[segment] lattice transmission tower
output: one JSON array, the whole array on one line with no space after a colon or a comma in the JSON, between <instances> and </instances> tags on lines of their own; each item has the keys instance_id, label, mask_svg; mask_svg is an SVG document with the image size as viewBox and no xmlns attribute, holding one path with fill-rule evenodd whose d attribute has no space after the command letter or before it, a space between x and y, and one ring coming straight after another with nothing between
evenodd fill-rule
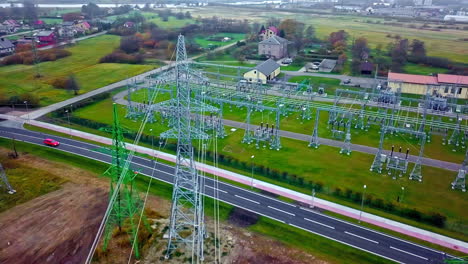
<instances>
[{"instance_id":1,"label":"lattice transmission tower","mask_svg":"<svg viewBox=\"0 0 468 264\"><path fill-rule=\"evenodd\" d=\"M175 100L174 111L177 122L175 127L161 134L161 138L177 138L178 142L177 147L176 165L175 176L172 199L171 216L170 220L168 246L165 257L169 258L172 252L180 246L185 245L187 250L192 257L192 262L197 262L196 259L203 260L203 247L205 231L203 212L202 190L203 184L202 178L197 172L194 161L194 150L192 144L192 139L208 139L208 135L203 132L200 128L191 125L191 113L200 110L199 108L204 108L204 103L191 98L191 78L196 79L195 72L191 70L187 58L185 46L184 36L179 35L177 44L176 63L174 71L174 75L177 93Z\"/></svg>"},{"instance_id":2,"label":"lattice transmission tower","mask_svg":"<svg viewBox=\"0 0 468 264\"><path fill-rule=\"evenodd\" d=\"M467 149L465 156L465 158L461 166L455 179L451 184L452 189L459 189L463 191L464 192L466 192L466 175L468 172L468 151Z\"/></svg>"},{"instance_id":3,"label":"lattice transmission tower","mask_svg":"<svg viewBox=\"0 0 468 264\"><path fill-rule=\"evenodd\" d=\"M17 193L15 192L17 191L13 189L9 182L5 171L1 163L0 165L0 185L1 187L3 183L4 184L6 188L8 193L11 194Z\"/></svg>"},{"instance_id":4,"label":"lattice transmission tower","mask_svg":"<svg viewBox=\"0 0 468 264\"><path fill-rule=\"evenodd\" d=\"M106 150L112 157L112 165L102 174L111 178L109 198L113 196L115 192L118 192L116 201L110 206L112 206L106 226L104 231L103 250L106 250L112 237L114 231L117 226L120 232L123 229L128 231L130 243L133 245L133 250L136 258L140 257L138 242L137 236L139 215L143 206L143 202L138 192L134 186L134 182L137 172L125 168L129 153L125 146L123 132L119 120L117 108L114 102L113 109L113 126L109 129L102 129L112 133L112 137L113 143L111 149ZM118 185L119 180L123 177L122 184ZM143 223L146 223L146 219L143 219Z\"/></svg>"}]
</instances>

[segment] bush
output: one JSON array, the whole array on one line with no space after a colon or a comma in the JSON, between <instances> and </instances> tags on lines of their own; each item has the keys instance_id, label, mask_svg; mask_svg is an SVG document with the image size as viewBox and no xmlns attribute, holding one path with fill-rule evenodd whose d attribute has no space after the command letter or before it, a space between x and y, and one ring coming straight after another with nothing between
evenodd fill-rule
<instances>
[{"instance_id":1,"label":"bush","mask_svg":"<svg viewBox=\"0 0 468 264\"><path fill-rule=\"evenodd\" d=\"M29 50L30 51L19 52L4 58L1 63L4 65L23 64L29 65L33 64L35 60L33 52ZM72 55L71 52L63 49L50 49L48 50L44 50L38 51L38 62L52 61Z\"/></svg>"},{"instance_id":2,"label":"bush","mask_svg":"<svg viewBox=\"0 0 468 264\"><path fill-rule=\"evenodd\" d=\"M103 57L98 61L101 63L121 63L136 64L140 64L144 62L144 60L143 55L139 54L133 55L127 54L120 51L115 51Z\"/></svg>"},{"instance_id":3,"label":"bush","mask_svg":"<svg viewBox=\"0 0 468 264\"><path fill-rule=\"evenodd\" d=\"M63 89L67 88L66 87L66 85L67 79L63 77L60 77L53 79L50 83L54 88Z\"/></svg>"}]
</instances>

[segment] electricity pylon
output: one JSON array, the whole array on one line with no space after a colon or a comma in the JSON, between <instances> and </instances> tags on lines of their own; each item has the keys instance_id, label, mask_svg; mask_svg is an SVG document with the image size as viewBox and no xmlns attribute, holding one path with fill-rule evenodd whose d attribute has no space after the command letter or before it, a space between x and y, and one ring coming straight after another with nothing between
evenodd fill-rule
<instances>
[{"instance_id":1,"label":"electricity pylon","mask_svg":"<svg viewBox=\"0 0 468 264\"><path fill-rule=\"evenodd\" d=\"M463 161L462 165L458 171L458 173L455 179L451 184L452 189L460 189L464 192L466 192L466 175L468 172L468 150L467 150L464 161Z\"/></svg>"},{"instance_id":2,"label":"electricity pylon","mask_svg":"<svg viewBox=\"0 0 468 264\"><path fill-rule=\"evenodd\" d=\"M8 180L7 176L3 167L1 163L0 165L0 177L1 181L0 182L0 186L2 186L1 182L2 183L6 186L7 191L9 194L13 194L16 193L16 190L13 189Z\"/></svg>"},{"instance_id":3,"label":"electricity pylon","mask_svg":"<svg viewBox=\"0 0 468 264\"><path fill-rule=\"evenodd\" d=\"M203 244L205 232L203 213L203 205L201 191L203 186L202 179L198 174L194 161L194 152L192 144L192 139L207 139L207 135L195 127L191 127L191 104L195 104L191 98L191 89L190 84L191 72L187 58L184 40L184 36L179 35L177 44L177 48L175 72L175 79L177 91L176 101L174 109L177 122L174 128L160 135L164 138L177 138L178 142L177 149L175 177L173 191L170 223L169 230L168 246L165 257L169 258L172 252L181 245L185 245L187 251L191 251L192 263L197 258L203 260Z\"/></svg>"},{"instance_id":4,"label":"electricity pylon","mask_svg":"<svg viewBox=\"0 0 468 264\"><path fill-rule=\"evenodd\" d=\"M112 133L113 143L109 153L112 155L112 165L105 171L103 175L109 176L111 180L109 197L112 197L115 192L118 192L116 201L114 202L104 231L103 250L107 249L109 242L116 227L121 231L123 229L128 232L136 259L140 257L140 255L137 237L139 212L143 209L143 202L134 186L134 180L137 173L130 169L126 170L124 169L129 152L125 146L123 134L119 121L117 109L114 102L113 109L113 127L108 131ZM117 184L122 177L123 177L121 186Z\"/></svg>"}]
</instances>

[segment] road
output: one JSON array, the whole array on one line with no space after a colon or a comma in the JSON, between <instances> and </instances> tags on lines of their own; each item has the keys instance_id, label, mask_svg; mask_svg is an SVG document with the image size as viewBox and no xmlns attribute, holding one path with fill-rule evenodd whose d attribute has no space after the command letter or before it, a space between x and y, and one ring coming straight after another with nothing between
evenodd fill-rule
<instances>
[{"instance_id":1,"label":"road","mask_svg":"<svg viewBox=\"0 0 468 264\"><path fill-rule=\"evenodd\" d=\"M219 199L227 203L301 229L379 256L400 263L416 264L431 263L443 263L444 253L397 238L337 219L295 204L290 204L262 194L225 183L219 181ZM0 127L0 137L11 138L43 146L42 142L45 137L52 137L61 142L59 150L83 156L91 159L111 163L111 156L95 151L99 146L79 141L16 128ZM153 175L155 179L172 184L175 167L136 156L132 159L132 167L147 176ZM204 191L205 195L212 197L214 193L212 178L206 178Z\"/></svg>"},{"instance_id":2,"label":"road","mask_svg":"<svg viewBox=\"0 0 468 264\"><path fill-rule=\"evenodd\" d=\"M359 84L361 88L362 87L367 88L372 88L375 84L375 79L373 78L360 77L356 77L345 75L336 74L314 73L309 72L289 71L284 71L282 72L286 74L285 78L289 79L290 77L299 76L305 76L322 77L329 78L338 79L342 82L349 79L352 82L348 85L353 86Z\"/></svg>"}]
</instances>

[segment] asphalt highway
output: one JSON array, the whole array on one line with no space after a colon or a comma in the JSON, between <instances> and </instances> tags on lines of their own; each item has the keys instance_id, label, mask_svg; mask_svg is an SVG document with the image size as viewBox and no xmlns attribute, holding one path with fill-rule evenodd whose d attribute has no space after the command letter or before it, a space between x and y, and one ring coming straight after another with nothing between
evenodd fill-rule
<instances>
[{"instance_id":1,"label":"asphalt highway","mask_svg":"<svg viewBox=\"0 0 468 264\"><path fill-rule=\"evenodd\" d=\"M301 206L281 201L275 198L225 183L219 181L218 185L219 191L218 195L220 200L231 205L271 218L278 221L327 238L399 263L417 264L422 263L443 263L444 257L449 256L442 252L426 247L362 227L339 219L334 218ZM101 147L99 146L69 138L65 138L27 130L0 126L0 137L7 138L13 138L17 140L48 147L43 144L44 138L53 138L61 143L57 149L107 163L111 163L111 155L95 151ZM143 174L164 182L172 184L175 167L140 157L134 155L131 168L139 170ZM206 195L212 197L214 193L214 181L210 178L206 178L204 191Z\"/></svg>"}]
</instances>

